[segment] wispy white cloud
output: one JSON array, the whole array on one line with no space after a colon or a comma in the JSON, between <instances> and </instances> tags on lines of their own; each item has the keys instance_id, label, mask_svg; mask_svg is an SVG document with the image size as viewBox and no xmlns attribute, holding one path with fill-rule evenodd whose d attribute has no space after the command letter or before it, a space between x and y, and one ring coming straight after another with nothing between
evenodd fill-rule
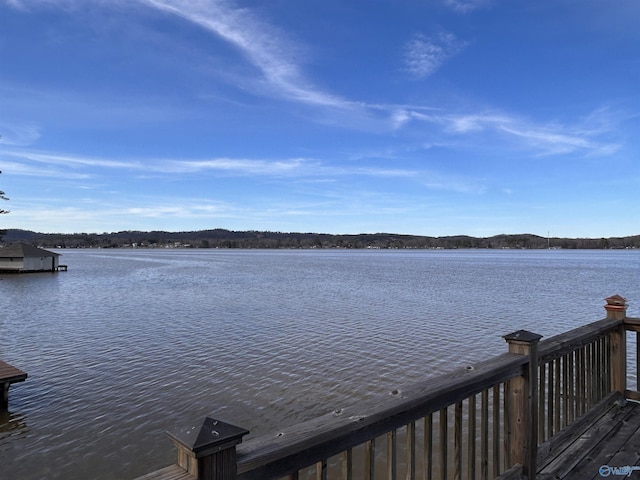
<instances>
[{"instance_id":1,"label":"wispy white cloud","mask_svg":"<svg viewBox=\"0 0 640 480\"><path fill-rule=\"evenodd\" d=\"M427 113L411 111L407 115L412 119L439 125L445 133L458 136L463 135L471 139L475 135L500 135L523 147L529 148L540 155L556 155L580 152L586 155L609 155L618 151L621 145L606 138L615 128L615 121L609 116L609 112L603 111L608 117L600 121L596 111L585 119L576 119L572 125L550 122L542 123L514 115L491 112L461 113ZM592 126L598 124L598 129Z\"/></svg>"},{"instance_id":2,"label":"wispy white cloud","mask_svg":"<svg viewBox=\"0 0 640 480\"><path fill-rule=\"evenodd\" d=\"M484 7L490 3L490 0L445 0L445 5L461 13L468 13L478 9Z\"/></svg>"},{"instance_id":3,"label":"wispy white cloud","mask_svg":"<svg viewBox=\"0 0 640 480\"><path fill-rule=\"evenodd\" d=\"M595 112L569 126L550 122L532 121L512 113L478 112L449 112L444 108L437 110L419 106L372 104L345 99L315 86L306 77L300 65L301 50L290 36L256 15L251 9L239 7L234 1L194 0L187 2L179 0L136 0L136 4L174 15L202 28L235 47L258 72L264 90L258 93L276 96L318 107L328 107L329 122L343 122L348 128L384 132L398 132L416 122L430 123L439 127L428 132L428 142L446 144L450 136L466 135L472 141L479 134L496 134L531 149L538 154L561 154L577 152L593 155L608 155L618 150L618 144L603 139L613 128L616 116L606 109ZM241 175L317 175L324 166L311 159L262 160L237 158L133 160L127 161L32 152L21 152L28 160L77 168L86 167L119 168L144 172L180 172L215 171ZM451 33L443 31L432 36L414 35L405 46L406 69L417 78L425 78L437 71L449 59L468 45ZM22 127L21 131L7 132L0 145L26 146L38 140L39 132L36 127ZM448 5L460 11L468 11L488 4L487 0L447 0ZM49 0L35 0L31 3L15 0L4 0L9 6L22 7L32 4L53 5L57 3ZM98 4L125 6L131 5L119 0ZM80 0L60 0L63 5L81 5ZM348 118L337 119L336 108L348 113ZM113 118L130 118L120 111ZM147 116L158 118L153 110ZM99 112L104 117L103 109L91 109Z\"/></svg>"},{"instance_id":4,"label":"wispy white cloud","mask_svg":"<svg viewBox=\"0 0 640 480\"><path fill-rule=\"evenodd\" d=\"M36 151L24 150L6 150L1 152L2 154L16 158L49 165L72 167L101 167L108 168L137 169L142 170L148 168L140 162L136 160L130 161L124 161L107 159L88 156L78 156L55 153L45 153Z\"/></svg>"},{"instance_id":5,"label":"wispy white cloud","mask_svg":"<svg viewBox=\"0 0 640 480\"><path fill-rule=\"evenodd\" d=\"M417 78L426 78L434 73L449 59L457 54L466 47L467 42L459 40L454 34L447 32L441 32L436 35L428 37L422 34L416 34L409 40L405 46L404 58L405 68L410 74Z\"/></svg>"},{"instance_id":6,"label":"wispy white cloud","mask_svg":"<svg viewBox=\"0 0 640 480\"><path fill-rule=\"evenodd\" d=\"M137 217L160 218L167 217L190 218L194 218L231 215L233 213L238 213L238 209L231 205L220 202L204 201L196 199L188 199L189 203L183 199L176 199L174 203L168 204L153 205L141 207L137 206L133 207L129 207L113 212L124 215L132 215Z\"/></svg>"},{"instance_id":7,"label":"wispy white cloud","mask_svg":"<svg viewBox=\"0 0 640 480\"><path fill-rule=\"evenodd\" d=\"M21 162L8 161L0 154L0 158L2 161L2 167L6 173L12 176L17 175L17 176L40 177L52 179L54 178L75 179L87 179L92 177L92 174L86 173L70 172L66 170L47 166L28 164Z\"/></svg>"},{"instance_id":8,"label":"wispy white cloud","mask_svg":"<svg viewBox=\"0 0 640 480\"><path fill-rule=\"evenodd\" d=\"M264 85L275 94L293 100L310 104L343 108L353 106L348 101L314 86L305 78L298 65L298 53L293 41L284 33L260 19L248 9L234 6L233 2L205 0L194 0L187 2L180 0L137 0L156 9L179 16L188 21L198 25L236 47L250 63L261 72Z\"/></svg>"},{"instance_id":9,"label":"wispy white cloud","mask_svg":"<svg viewBox=\"0 0 640 480\"><path fill-rule=\"evenodd\" d=\"M351 175L358 176L395 177L411 177L417 173L413 170L397 168L378 167L347 166L306 158L264 159L230 158L191 159L147 158L123 160L31 151L12 150L0 152L17 160L4 166L15 175L65 177L71 179L79 179L96 177L100 174L95 168L135 172L142 176L153 174L194 174L210 172L234 176L267 176L271 177L322 178ZM87 169L90 173L83 173L83 168Z\"/></svg>"},{"instance_id":10,"label":"wispy white cloud","mask_svg":"<svg viewBox=\"0 0 640 480\"><path fill-rule=\"evenodd\" d=\"M170 169L183 172L214 171L220 171L240 174L263 175L281 175L302 173L315 163L305 159L289 159L272 161L256 159L249 159L215 158L217 159L199 160L172 160L164 162L160 162L156 168L161 170Z\"/></svg>"},{"instance_id":11,"label":"wispy white cloud","mask_svg":"<svg viewBox=\"0 0 640 480\"><path fill-rule=\"evenodd\" d=\"M32 144L40 138L40 130L37 126L29 124L6 124L0 123L0 145L19 146L26 146Z\"/></svg>"}]
</instances>

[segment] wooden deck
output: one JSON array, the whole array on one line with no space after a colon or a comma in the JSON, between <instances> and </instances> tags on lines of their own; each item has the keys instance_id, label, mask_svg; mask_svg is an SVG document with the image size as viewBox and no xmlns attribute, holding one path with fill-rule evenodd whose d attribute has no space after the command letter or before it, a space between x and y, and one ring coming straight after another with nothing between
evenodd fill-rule
<instances>
[{"instance_id":1,"label":"wooden deck","mask_svg":"<svg viewBox=\"0 0 640 480\"><path fill-rule=\"evenodd\" d=\"M172 465L162 469L148 474L138 478L135 480L196 480L196 477L189 474L183 469L177 465Z\"/></svg>"},{"instance_id":2,"label":"wooden deck","mask_svg":"<svg viewBox=\"0 0 640 480\"><path fill-rule=\"evenodd\" d=\"M539 446L538 465L536 480L591 480L609 477L614 478L640 478L640 403L626 400L620 393L613 393L603 400L576 423L572 424L550 440ZM521 480L522 468L518 466L501 475L498 480Z\"/></svg>"},{"instance_id":3,"label":"wooden deck","mask_svg":"<svg viewBox=\"0 0 640 480\"><path fill-rule=\"evenodd\" d=\"M5 362L0 361L0 412L8 409L8 393L10 385L14 383L26 380L27 374L23 371Z\"/></svg>"},{"instance_id":4,"label":"wooden deck","mask_svg":"<svg viewBox=\"0 0 640 480\"><path fill-rule=\"evenodd\" d=\"M565 435L564 450L556 452L557 456L540 465L537 478L542 480L561 479L565 480L582 479L597 479L607 477L640 478L640 404L632 401L626 401L620 396L612 397L592 411L588 422L580 422Z\"/></svg>"}]
</instances>

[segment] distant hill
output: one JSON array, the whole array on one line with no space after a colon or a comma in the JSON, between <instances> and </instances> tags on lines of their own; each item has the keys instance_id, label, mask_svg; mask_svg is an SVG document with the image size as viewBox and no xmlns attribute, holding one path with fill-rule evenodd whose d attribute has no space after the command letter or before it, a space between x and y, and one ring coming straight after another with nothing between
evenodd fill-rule
<instances>
[{"instance_id":1,"label":"distant hill","mask_svg":"<svg viewBox=\"0 0 640 480\"><path fill-rule=\"evenodd\" d=\"M453 236L435 237L386 233L343 235L337 235L317 233L292 233L261 231L233 231L221 229L181 232L151 231L125 231L109 233L78 233L70 234L40 233L24 230L8 229L2 239L5 244L23 242L51 248L132 248L136 247L153 248L264 248L271 249L288 248L357 248L406 249L505 248L544 249L548 248L579 249L613 249L640 248L640 235L625 237L597 238L548 238L530 234L503 234L490 237Z\"/></svg>"}]
</instances>

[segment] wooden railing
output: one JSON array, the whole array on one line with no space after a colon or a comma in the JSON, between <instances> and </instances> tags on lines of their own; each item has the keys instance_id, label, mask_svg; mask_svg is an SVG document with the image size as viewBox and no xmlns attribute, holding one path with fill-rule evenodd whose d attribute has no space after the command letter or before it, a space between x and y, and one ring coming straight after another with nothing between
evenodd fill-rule
<instances>
[{"instance_id":1,"label":"wooden railing","mask_svg":"<svg viewBox=\"0 0 640 480\"><path fill-rule=\"evenodd\" d=\"M518 331L504 337L508 344L508 352L460 370L395 391L381 399L349 406L271 434L241 441L247 430L207 417L201 424L167 432L178 448L178 465L193 478L211 480L322 479L487 479L512 474L535 478L538 459L553 452L555 435L589 412L592 407L615 392L640 400L640 392L627 390L626 347L626 330L640 332L640 319L626 318L626 300L616 295L607 299L607 318L540 342L540 336L526 331Z\"/></svg>"}]
</instances>

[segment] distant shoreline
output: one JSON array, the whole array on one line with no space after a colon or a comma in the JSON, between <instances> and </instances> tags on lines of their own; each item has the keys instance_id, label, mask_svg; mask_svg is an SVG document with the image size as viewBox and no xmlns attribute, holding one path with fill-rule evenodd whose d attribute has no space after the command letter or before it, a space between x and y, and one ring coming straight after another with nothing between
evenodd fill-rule
<instances>
[{"instance_id":1,"label":"distant shoreline","mask_svg":"<svg viewBox=\"0 0 640 480\"><path fill-rule=\"evenodd\" d=\"M4 244L25 242L48 248L167 248L279 249L465 249L470 248L495 249L640 249L640 235L624 237L594 238L568 238L546 237L530 234L504 234L487 237L474 237L463 235L438 237L385 233L342 235L315 233L294 233L259 231L235 231L220 229L180 232L152 231L126 231L107 233L75 233L71 234L41 233L25 230L7 229L2 239Z\"/></svg>"}]
</instances>

